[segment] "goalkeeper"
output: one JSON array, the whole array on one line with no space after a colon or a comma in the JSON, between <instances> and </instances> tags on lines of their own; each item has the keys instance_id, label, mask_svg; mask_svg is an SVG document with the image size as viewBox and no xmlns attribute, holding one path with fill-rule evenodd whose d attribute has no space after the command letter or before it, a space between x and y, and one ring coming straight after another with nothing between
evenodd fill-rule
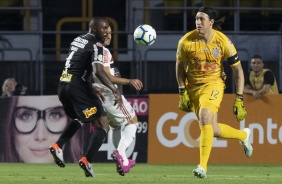
<instances>
[{"instance_id":1,"label":"goalkeeper","mask_svg":"<svg viewBox=\"0 0 282 184\"><path fill-rule=\"evenodd\" d=\"M226 57L232 69L235 80L236 88L235 103L234 101L233 111L238 121L244 120L247 113L244 106L243 99L244 76L241 64L234 46L227 36L220 32L220 25L224 22L224 18L220 18L218 12L209 7L201 7L197 13L196 18L196 29L187 33L179 40L176 57L176 78L178 83L180 96L179 105L180 110L187 112L194 111L199 121L200 132L200 161L198 167L193 170L194 176L201 178L207 178L207 165L213 142L213 137L217 137L229 139L238 139L242 143L245 154L249 158L252 154L253 149L250 141L251 131L248 127L243 130L239 130L225 124L217 122L216 115L219 109L223 97L225 86L224 79L225 75L223 69L223 61Z\"/></svg>"}]
</instances>

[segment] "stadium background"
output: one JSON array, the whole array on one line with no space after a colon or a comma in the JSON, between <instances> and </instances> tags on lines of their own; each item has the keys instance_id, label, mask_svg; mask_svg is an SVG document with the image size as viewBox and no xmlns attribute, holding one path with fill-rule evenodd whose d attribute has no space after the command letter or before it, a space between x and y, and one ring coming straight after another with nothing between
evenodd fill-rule
<instances>
[{"instance_id":1,"label":"stadium background","mask_svg":"<svg viewBox=\"0 0 282 184\"><path fill-rule=\"evenodd\" d=\"M265 61L265 67L272 69L278 81L280 92L282 88L282 55L281 27L282 19L282 1L272 0L154 0L109 0L105 1L99 0L74 0L66 2L62 0L51 1L41 0L0 0L0 7L0 79L2 83L6 77L15 77L19 82L28 86L32 94L40 94L49 95L56 94L57 79L60 74L68 50L69 44L76 35L87 32L87 23L92 16L105 16L109 18L113 28L113 40L110 48L115 58L116 63L124 77L139 78L144 82L145 87L140 93L128 87L124 87L125 94L177 93L174 67L177 42L185 32L194 28L194 17L197 10L200 6L214 6L226 20L223 26L223 32L227 34L235 45L242 61L245 73L249 70L248 61L253 54L261 54ZM135 28L143 23L151 24L157 30L157 42L149 48L138 48L131 38ZM233 82L230 68L225 61L225 69L227 74L226 93L234 93Z\"/></svg>"},{"instance_id":2,"label":"stadium background","mask_svg":"<svg viewBox=\"0 0 282 184\"><path fill-rule=\"evenodd\" d=\"M6 77L14 77L20 83L28 86L31 95L56 95L57 83L61 70L64 65L64 59L68 51L69 44L76 35L88 32L87 23L92 16L103 16L108 17L113 27L113 39L110 49L113 53L117 66L120 70L123 77L132 78L139 78L145 83L144 90L137 92L128 86L124 86L124 94L128 97L146 97L150 94L166 94L177 93L177 84L175 80L175 55L177 42L184 33L194 28L194 17L198 8L202 6L211 6L219 10L221 16L226 16L226 21L223 25L223 32L228 35L237 48L245 73L249 70L248 61L252 55L259 54L263 56L266 68L272 69L278 81L280 92L282 88L282 34L281 30L282 16L282 1L272 0L152 0L74 0L70 1L60 0L55 1L41 0L0 0L0 80L2 84ZM146 48L137 47L132 38L133 31L139 25L144 23L152 25L157 30L157 41L153 46ZM234 93L234 85L230 68L225 61L225 69L227 74L226 87L226 93ZM266 114L264 118L273 117L277 118L277 114L271 115ZM150 109L151 114L159 110L155 107L149 106L157 109ZM280 128L281 123L279 117L276 122ZM278 128L278 137L281 141L281 132ZM150 124L146 118L143 122ZM153 122L158 120L150 117ZM279 140L277 144L282 144ZM176 112L175 107L171 106Z\"/></svg>"}]
</instances>

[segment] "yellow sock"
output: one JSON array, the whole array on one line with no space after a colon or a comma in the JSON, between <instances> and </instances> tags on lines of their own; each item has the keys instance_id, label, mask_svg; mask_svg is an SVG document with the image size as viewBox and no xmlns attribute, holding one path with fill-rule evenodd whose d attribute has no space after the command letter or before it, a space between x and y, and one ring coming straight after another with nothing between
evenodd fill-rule
<instances>
[{"instance_id":1,"label":"yellow sock","mask_svg":"<svg viewBox=\"0 0 282 184\"><path fill-rule=\"evenodd\" d=\"M221 130L220 138L238 139L241 141L245 141L247 135L245 131L236 129L228 125L219 123L218 124Z\"/></svg>"},{"instance_id":2,"label":"yellow sock","mask_svg":"<svg viewBox=\"0 0 282 184\"><path fill-rule=\"evenodd\" d=\"M213 140L214 135L213 128L211 124L207 124L209 125L200 126L201 133L200 140L200 163L199 165L203 167L206 172L207 172L207 165L208 161L211 151Z\"/></svg>"}]
</instances>

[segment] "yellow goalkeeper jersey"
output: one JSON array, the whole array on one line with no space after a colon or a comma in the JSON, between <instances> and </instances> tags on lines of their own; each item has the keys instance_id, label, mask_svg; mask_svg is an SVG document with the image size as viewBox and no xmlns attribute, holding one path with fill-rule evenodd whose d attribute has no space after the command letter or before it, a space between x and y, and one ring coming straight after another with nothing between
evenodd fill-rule
<instances>
[{"instance_id":1,"label":"yellow goalkeeper jersey","mask_svg":"<svg viewBox=\"0 0 282 184\"><path fill-rule=\"evenodd\" d=\"M224 58L228 58L238 54L232 42L228 38L228 37L219 31L213 30L214 34L211 40L206 44L201 41L198 37L197 30L193 30L185 34L179 41L176 55L176 59L182 62L185 62L187 79L188 79L188 91L192 91L204 85L211 83L219 82L223 83L222 75L224 71L223 68L223 62ZM237 60L239 61L233 64L234 66L241 61ZM239 58L235 58L236 60Z\"/></svg>"}]
</instances>

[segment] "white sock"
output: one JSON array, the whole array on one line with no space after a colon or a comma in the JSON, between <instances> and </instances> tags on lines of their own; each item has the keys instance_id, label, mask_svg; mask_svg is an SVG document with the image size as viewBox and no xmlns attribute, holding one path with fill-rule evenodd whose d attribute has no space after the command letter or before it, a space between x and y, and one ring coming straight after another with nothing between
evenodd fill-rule
<instances>
[{"instance_id":1,"label":"white sock","mask_svg":"<svg viewBox=\"0 0 282 184\"><path fill-rule=\"evenodd\" d=\"M115 148L116 150L118 146L121 138L121 127L117 127L119 128L112 128L112 141Z\"/></svg>"},{"instance_id":2,"label":"white sock","mask_svg":"<svg viewBox=\"0 0 282 184\"><path fill-rule=\"evenodd\" d=\"M126 154L126 150L130 145L135 138L137 127L137 123L135 124L127 124L121 131L121 137L120 142L117 149L118 150L120 155L122 156L124 161L123 163L124 165L128 165L128 160Z\"/></svg>"}]
</instances>

